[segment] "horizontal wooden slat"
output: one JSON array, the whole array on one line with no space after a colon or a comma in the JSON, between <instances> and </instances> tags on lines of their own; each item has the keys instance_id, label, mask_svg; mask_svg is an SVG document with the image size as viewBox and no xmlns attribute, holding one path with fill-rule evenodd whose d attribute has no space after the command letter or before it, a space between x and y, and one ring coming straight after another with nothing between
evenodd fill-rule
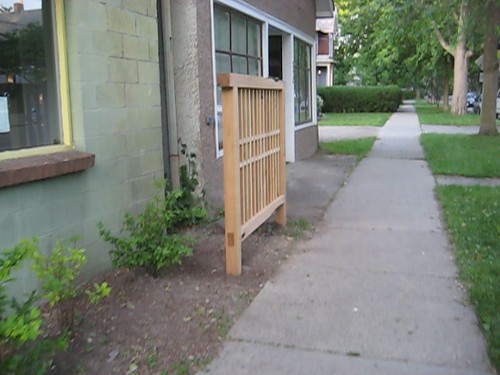
<instances>
[{"instance_id":1,"label":"horizontal wooden slat","mask_svg":"<svg viewBox=\"0 0 500 375\"><path fill-rule=\"evenodd\" d=\"M242 240L252 233L269 218L276 209L285 203L285 196L280 196L272 202L262 210L248 222L242 225L240 234Z\"/></svg>"},{"instance_id":2,"label":"horizontal wooden slat","mask_svg":"<svg viewBox=\"0 0 500 375\"><path fill-rule=\"evenodd\" d=\"M272 78L266 78L258 76L253 76L240 74L230 73L219 73L217 76L217 84L223 88L236 87L242 87L246 89L256 89L279 90L283 90L285 86L283 81L276 81Z\"/></svg>"}]
</instances>

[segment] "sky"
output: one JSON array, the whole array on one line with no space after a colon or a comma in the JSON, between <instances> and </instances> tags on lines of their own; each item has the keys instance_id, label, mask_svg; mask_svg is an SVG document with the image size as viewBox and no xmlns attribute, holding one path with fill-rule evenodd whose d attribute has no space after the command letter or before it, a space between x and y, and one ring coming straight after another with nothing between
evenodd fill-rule
<instances>
[{"instance_id":1,"label":"sky","mask_svg":"<svg viewBox=\"0 0 500 375\"><path fill-rule=\"evenodd\" d=\"M25 10L36 9L40 9L42 0L26 0L22 1L18 0L20 2L24 2L24 8ZM13 6L14 2L16 2L16 0L0 0L0 6L11 7Z\"/></svg>"}]
</instances>

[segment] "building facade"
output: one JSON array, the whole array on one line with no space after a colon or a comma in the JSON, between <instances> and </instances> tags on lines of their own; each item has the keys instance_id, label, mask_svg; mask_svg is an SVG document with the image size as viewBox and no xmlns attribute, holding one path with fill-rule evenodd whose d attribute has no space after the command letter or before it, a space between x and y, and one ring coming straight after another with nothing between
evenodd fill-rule
<instances>
[{"instance_id":1,"label":"building facade","mask_svg":"<svg viewBox=\"0 0 500 375\"><path fill-rule=\"evenodd\" d=\"M337 14L335 10L332 17L317 18L316 23L316 38L317 42L316 67L316 79L318 87L333 86L334 84L334 76L335 54L334 45L338 32Z\"/></svg>"},{"instance_id":2,"label":"building facade","mask_svg":"<svg viewBox=\"0 0 500 375\"><path fill-rule=\"evenodd\" d=\"M78 236L82 247L86 248L89 261L86 271L89 275L110 267L109 248L100 238L96 223L101 222L116 232L121 226L124 212L139 210L155 192L154 181L168 177L174 186L179 183L179 167L185 163L180 152L180 143L186 144L189 151L195 154L201 185L212 208L223 207L223 149L220 94L215 83L217 72L231 72L278 77L286 83L287 160L293 162L315 153L318 143L315 98L315 17L331 12L331 2L316 0L271 1L259 0L87 0L28 0L16 2L0 0L3 11L0 16L0 103L0 250L11 247L24 238L40 237L42 249L50 249L58 239ZM36 283L30 270L20 270L15 293L20 295L32 289Z\"/></svg>"}]
</instances>

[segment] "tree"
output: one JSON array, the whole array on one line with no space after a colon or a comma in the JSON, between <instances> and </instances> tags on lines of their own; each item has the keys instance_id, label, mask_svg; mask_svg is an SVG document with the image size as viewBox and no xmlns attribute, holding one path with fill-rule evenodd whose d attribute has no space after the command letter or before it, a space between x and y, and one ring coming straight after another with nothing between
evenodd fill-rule
<instances>
[{"instance_id":1,"label":"tree","mask_svg":"<svg viewBox=\"0 0 500 375\"><path fill-rule=\"evenodd\" d=\"M472 30L468 24L470 21L470 6L467 0L462 0L457 3L456 1L449 2L445 1L440 3L439 7L434 4L433 7L437 14L443 15L442 8L443 4L448 7L448 13L450 9L449 6L452 6L451 11L455 25L450 30L450 19L445 19L449 22L443 22L443 18L432 20L433 30L440 44L444 50L454 57L454 62L453 95L451 112L457 114L465 114L466 110L468 66L470 57L473 55L473 51L467 47L471 39L468 31ZM450 36L451 41L445 38L441 30L444 25L450 32L452 29L455 34ZM437 23L441 20L441 26Z\"/></svg>"},{"instance_id":2,"label":"tree","mask_svg":"<svg viewBox=\"0 0 500 375\"><path fill-rule=\"evenodd\" d=\"M497 52L499 37L499 32L498 27L500 19L500 5L494 0L489 0L485 6L486 10L485 14L487 29L485 34L483 62L484 70L483 100L479 133L485 135L497 135L498 133L496 126L496 96L498 88L498 70L499 66Z\"/></svg>"}]
</instances>

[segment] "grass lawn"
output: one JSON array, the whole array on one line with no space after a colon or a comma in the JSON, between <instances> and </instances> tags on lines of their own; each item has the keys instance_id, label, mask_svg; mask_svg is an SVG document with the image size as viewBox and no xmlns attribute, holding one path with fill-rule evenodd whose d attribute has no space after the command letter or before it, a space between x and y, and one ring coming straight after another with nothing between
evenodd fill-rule
<instances>
[{"instance_id":1,"label":"grass lawn","mask_svg":"<svg viewBox=\"0 0 500 375\"><path fill-rule=\"evenodd\" d=\"M324 113L319 123L320 126L383 126L387 121L392 114L393 113Z\"/></svg>"},{"instance_id":2,"label":"grass lawn","mask_svg":"<svg viewBox=\"0 0 500 375\"><path fill-rule=\"evenodd\" d=\"M488 351L493 364L500 371L500 187L490 187L438 186L437 191L438 197L444 210L446 224L454 246L455 255L462 280L468 289L471 302L475 305L477 314L488 344Z\"/></svg>"},{"instance_id":3,"label":"grass lawn","mask_svg":"<svg viewBox=\"0 0 500 375\"><path fill-rule=\"evenodd\" d=\"M415 106L419 118L420 124L431 125L445 125L468 126L478 126L480 123L480 115L476 114L456 115L450 113L446 111L441 107L438 108L436 104L428 104L424 102L418 102ZM500 124L498 120L496 125Z\"/></svg>"},{"instance_id":4,"label":"grass lawn","mask_svg":"<svg viewBox=\"0 0 500 375\"><path fill-rule=\"evenodd\" d=\"M357 155L359 160L366 156L371 149L377 137L368 137L364 138L349 140L343 140L328 142L320 142L320 149L325 152L329 154Z\"/></svg>"},{"instance_id":5,"label":"grass lawn","mask_svg":"<svg viewBox=\"0 0 500 375\"><path fill-rule=\"evenodd\" d=\"M427 160L434 174L453 175L458 175L474 177L500 177L500 136L493 137L477 135L455 135L433 134L423 134L421 137L421 142L424 148Z\"/></svg>"}]
</instances>

